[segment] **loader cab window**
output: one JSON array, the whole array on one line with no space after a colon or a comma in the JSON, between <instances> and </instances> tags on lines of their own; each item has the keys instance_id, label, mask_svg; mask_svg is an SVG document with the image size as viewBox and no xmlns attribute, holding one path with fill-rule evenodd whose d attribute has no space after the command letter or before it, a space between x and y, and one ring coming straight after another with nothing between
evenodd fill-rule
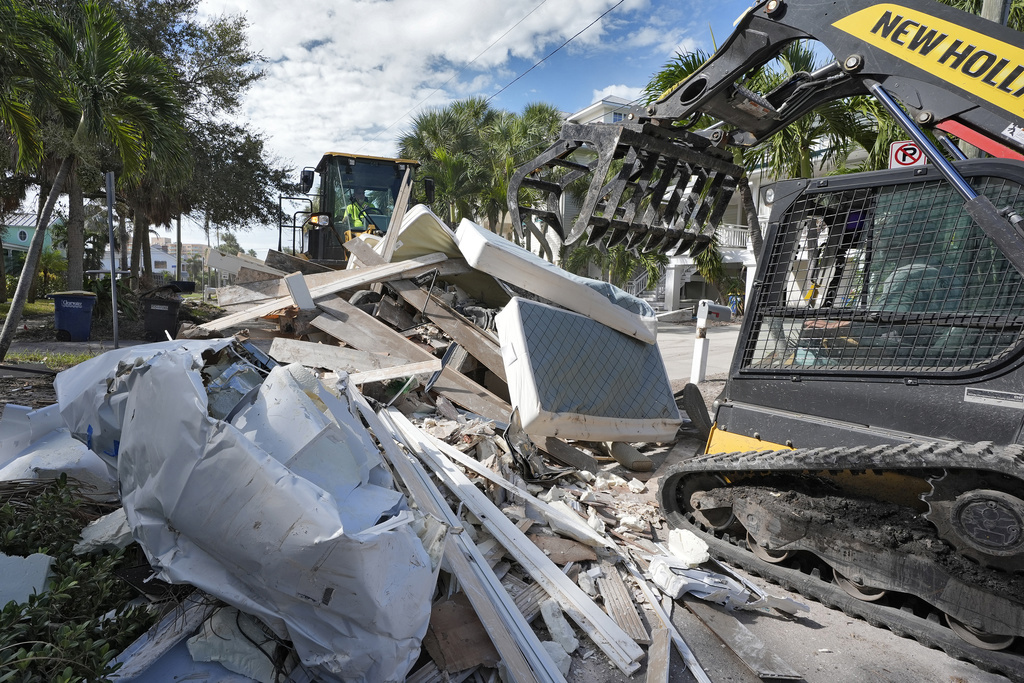
<instances>
[{"instance_id":1,"label":"loader cab window","mask_svg":"<svg viewBox=\"0 0 1024 683\"><path fill-rule=\"evenodd\" d=\"M804 192L785 213L770 252L744 362L745 369L798 368L802 371L883 371L923 373L963 372L977 369L1013 353L1024 340L1024 294L1021 277L964 210L962 198L944 181L925 181L830 192ZM1024 211L1024 192L1017 182L994 177L974 179L973 185L998 207L1012 206Z\"/></svg>"},{"instance_id":2,"label":"loader cab window","mask_svg":"<svg viewBox=\"0 0 1024 683\"><path fill-rule=\"evenodd\" d=\"M392 162L379 162L372 159L340 157L325 157L319 170L322 177L320 202L324 211L331 212L336 230L360 232L373 230L379 233L386 233L395 205L395 199L401 180L401 169Z\"/></svg>"}]
</instances>

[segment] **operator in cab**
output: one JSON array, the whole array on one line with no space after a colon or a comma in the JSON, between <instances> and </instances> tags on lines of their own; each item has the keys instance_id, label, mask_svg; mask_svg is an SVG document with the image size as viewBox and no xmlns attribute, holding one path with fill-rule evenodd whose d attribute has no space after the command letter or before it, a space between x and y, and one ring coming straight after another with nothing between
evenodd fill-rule
<instances>
[{"instance_id":1,"label":"operator in cab","mask_svg":"<svg viewBox=\"0 0 1024 683\"><path fill-rule=\"evenodd\" d=\"M363 231L367 228L368 219L366 207L367 203L364 191L361 188L353 191L351 200L344 212L345 222L353 231Z\"/></svg>"}]
</instances>

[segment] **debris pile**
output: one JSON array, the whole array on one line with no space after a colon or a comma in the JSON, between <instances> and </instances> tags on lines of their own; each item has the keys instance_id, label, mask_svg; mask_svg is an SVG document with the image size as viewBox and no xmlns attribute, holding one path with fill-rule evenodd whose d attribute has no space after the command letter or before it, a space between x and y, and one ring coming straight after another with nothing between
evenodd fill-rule
<instances>
[{"instance_id":1,"label":"debris pile","mask_svg":"<svg viewBox=\"0 0 1024 683\"><path fill-rule=\"evenodd\" d=\"M218 292L221 303L239 310L188 331L189 338L112 351L57 375L57 406L33 411L8 408L0 422L0 471L21 478L54 476L66 470L124 506L85 530L82 552L138 542L150 567L142 584L163 582L195 589L119 658L116 679L162 681L233 673L254 681L430 681L455 680L564 681L573 670L600 662L629 677L647 667L648 681L661 668L667 679L670 643L699 680L707 679L661 601L688 593L728 606L778 615L797 612L802 606L771 598L710 560L696 537L667 533L643 477L653 469L649 444L673 441L681 421L655 341L654 315L644 303L608 286L572 276L467 221L454 234L422 206L409 211L394 239L353 241L348 270L319 272L314 267L280 277L254 267L258 277ZM271 320L277 329L249 329L224 339L195 338L232 331L257 319Z\"/></svg>"}]
</instances>

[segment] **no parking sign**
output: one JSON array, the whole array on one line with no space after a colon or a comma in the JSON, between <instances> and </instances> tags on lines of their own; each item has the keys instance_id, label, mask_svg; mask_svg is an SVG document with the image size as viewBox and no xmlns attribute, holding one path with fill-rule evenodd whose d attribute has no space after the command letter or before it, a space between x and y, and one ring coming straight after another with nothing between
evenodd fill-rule
<instances>
[{"instance_id":1,"label":"no parking sign","mask_svg":"<svg viewBox=\"0 0 1024 683\"><path fill-rule=\"evenodd\" d=\"M912 141L899 141L891 143L889 155L889 168L891 169L922 165L926 164L927 158L921 149Z\"/></svg>"}]
</instances>

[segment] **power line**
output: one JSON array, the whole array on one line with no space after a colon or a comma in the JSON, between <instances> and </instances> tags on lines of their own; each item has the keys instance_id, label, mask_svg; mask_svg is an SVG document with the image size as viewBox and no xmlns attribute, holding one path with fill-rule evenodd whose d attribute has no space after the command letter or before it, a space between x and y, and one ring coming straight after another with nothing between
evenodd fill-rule
<instances>
[{"instance_id":1,"label":"power line","mask_svg":"<svg viewBox=\"0 0 1024 683\"><path fill-rule=\"evenodd\" d=\"M557 48L548 54L487 99L486 102L488 103L541 64L568 44L574 40L591 27L622 4L625 0L620 0L614 5L573 36L565 41Z\"/></svg>"},{"instance_id":2,"label":"power line","mask_svg":"<svg viewBox=\"0 0 1024 683\"><path fill-rule=\"evenodd\" d=\"M482 56L528 18L545 4L548 0L543 0L478 54L459 71L435 89L401 116L390 124L367 142L357 151L361 151L369 144L375 141L382 135L392 128L431 98L446 86L453 80L459 77Z\"/></svg>"}]
</instances>

